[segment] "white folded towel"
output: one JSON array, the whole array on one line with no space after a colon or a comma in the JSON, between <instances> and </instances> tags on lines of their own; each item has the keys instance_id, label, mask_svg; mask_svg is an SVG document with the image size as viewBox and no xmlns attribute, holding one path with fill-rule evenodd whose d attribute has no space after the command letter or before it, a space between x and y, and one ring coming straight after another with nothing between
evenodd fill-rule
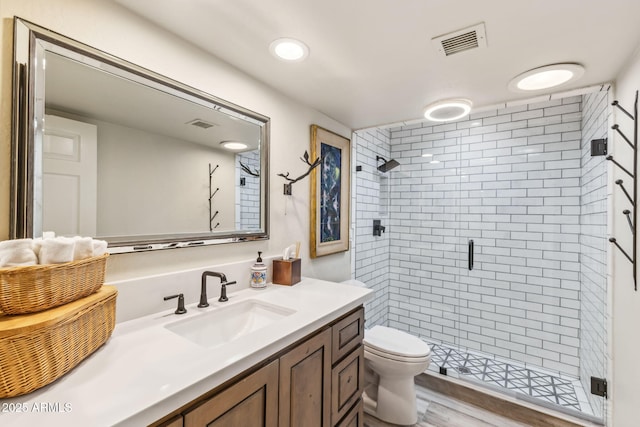
<instances>
[{"instance_id":1,"label":"white folded towel","mask_svg":"<svg viewBox=\"0 0 640 427\"><path fill-rule=\"evenodd\" d=\"M35 254L39 259L39 254L43 239L44 238L34 238L32 241L32 247Z\"/></svg>"},{"instance_id":2,"label":"white folded towel","mask_svg":"<svg viewBox=\"0 0 640 427\"><path fill-rule=\"evenodd\" d=\"M108 242L107 242L103 240L94 239L93 242L93 256L99 256L104 255L107 251Z\"/></svg>"},{"instance_id":3,"label":"white folded towel","mask_svg":"<svg viewBox=\"0 0 640 427\"><path fill-rule=\"evenodd\" d=\"M59 237L53 238L43 239L40 243L39 260L41 264L54 264L74 261L74 252L75 242L73 238Z\"/></svg>"},{"instance_id":4,"label":"white folded towel","mask_svg":"<svg viewBox=\"0 0 640 427\"><path fill-rule=\"evenodd\" d=\"M38 263L38 259L36 254L33 249L33 239L15 239L13 240L8 240L0 242L0 267L9 267L34 265Z\"/></svg>"},{"instance_id":5,"label":"white folded towel","mask_svg":"<svg viewBox=\"0 0 640 427\"><path fill-rule=\"evenodd\" d=\"M93 256L93 239L90 237L84 237L76 236L73 238L75 243L74 250L73 260L75 261L91 257Z\"/></svg>"}]
</instances>

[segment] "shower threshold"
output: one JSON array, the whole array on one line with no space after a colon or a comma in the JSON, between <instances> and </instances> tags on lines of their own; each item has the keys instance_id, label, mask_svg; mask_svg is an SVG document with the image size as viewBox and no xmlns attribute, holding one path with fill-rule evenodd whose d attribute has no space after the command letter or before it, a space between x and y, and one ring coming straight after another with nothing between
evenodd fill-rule
<instances>
[{"instance_id":1,"label":"shower threshold","mask_svg":"<svg viewBox=\"0 0 640 427\"><path fill-rule=\"evenodd\" d=\"M500 390L507 391L519 398L551 408L564 409L568 412L588 418L595 418L585 392L579 379L562 374L554 373L537 368L526 367L518 362L501 360L481 354L468 352L444 345L429 342L432 351L429 370L442 373L445 369L448 376L464 379Z\"/></svg>"}]
</instances>

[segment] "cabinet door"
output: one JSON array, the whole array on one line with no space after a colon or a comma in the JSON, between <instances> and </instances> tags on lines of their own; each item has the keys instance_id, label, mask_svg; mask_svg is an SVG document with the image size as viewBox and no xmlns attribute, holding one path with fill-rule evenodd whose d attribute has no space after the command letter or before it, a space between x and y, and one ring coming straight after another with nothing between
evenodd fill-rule
<instances>
[{"instance_id":1,"label":"cabinet door","mask_svg":"<svg viewBox=\"0 0 640 427\"><path fill-rule=\"evenodd\" d=\"M326 330L304 342L280 358L280 382L279 427L330 427L330 421L331 365L331 329Z\"/></svg>"},{"instance_id":2,"label":"cabinet door","mask_svg":"<svg viewBox=\"0 0 640 427\"><path fill-rule=\"evenodd\" d=\"M184 427L192 427L208 426L213 427L276 427L278 418L278 361L276 360L245 378L225 389L200 405L196 408L186 413L184 417Z\"/></svg>"}]
</instances>

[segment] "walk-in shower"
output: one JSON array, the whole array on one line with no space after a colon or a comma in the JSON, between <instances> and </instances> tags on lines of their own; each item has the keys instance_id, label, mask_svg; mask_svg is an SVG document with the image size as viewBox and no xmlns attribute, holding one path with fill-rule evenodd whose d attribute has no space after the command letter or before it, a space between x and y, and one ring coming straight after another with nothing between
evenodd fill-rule
<instances>
[{"instance_id":1,"label":"walk-in shower","mask_svg":"<svg viewBox=\"0 0 640 427\"><path fill-rule=\"evenodd\" d=\"M591 157L590 140L607 137L610 110L607 89L576 96L483 111L457 122L443 123L425 122L358 131L354 136L355 164L364 166L355 175L353 191L355 215L354 276L376 290L376 298L367 307L367 325L383 324L410 332L432 345L432 370L457 377L553 408L600 420L605 416L604 398L590 394L591 378L606 378L606 270L607 178L605 157ZM376 155L396 159L401 167L386 173L378 172ZM371 236L371 219L382 219L388 227L382 236Z\"/></svg>"}]
</instances>

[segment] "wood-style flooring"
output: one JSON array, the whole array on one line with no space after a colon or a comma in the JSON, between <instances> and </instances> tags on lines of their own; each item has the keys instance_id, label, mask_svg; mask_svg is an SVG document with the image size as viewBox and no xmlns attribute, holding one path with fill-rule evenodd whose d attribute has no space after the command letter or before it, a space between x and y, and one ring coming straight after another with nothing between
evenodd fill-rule
<instances>
[{"instance_id":1,"label":"wood-style flooring","mask_svg":"<svg viewBox=\"0 0 640 427\"><path fill-rule=\"evenodd\" d=\"M444 378L440 375L428 373L424 373L416 377L416 385L418 417L418 422L412 427L559 427L601 427L601 424L587 421L567 415L545 410L525 402L515 401L508 397L478 389L462 381L451 378ZM364 422L365 427L397 427L396 425L383 422L365 413Z\"/></svg>"},{"instance_id":2,"label":"wood-style flooring","mask_svg":"<svg viewBox=\"0 0 640 427\"><path fill-rule=\"evenodd\" d=\"M427 389L417 385L418 423L413 427L526 427L527 425L509 419L475 406ZM383 422L365 413L364 422L365 427L396 427L396 425Z\"/></svg>"}]
</instances>

